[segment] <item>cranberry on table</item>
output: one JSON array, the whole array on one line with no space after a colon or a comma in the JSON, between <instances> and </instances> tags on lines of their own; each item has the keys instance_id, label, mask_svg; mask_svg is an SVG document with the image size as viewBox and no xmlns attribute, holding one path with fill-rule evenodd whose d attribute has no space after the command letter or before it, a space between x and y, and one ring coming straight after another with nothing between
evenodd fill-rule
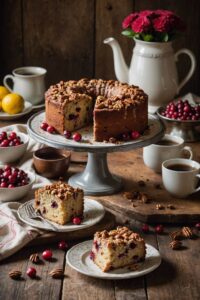
<instances>
[{"instance_id":1,"label":"cranberry on table","mask_svg":"<svg viewBox=\"0 0 200 300\"><path fill-rule=\"evenodd\" d=\"M68 244L64 241L60 241L58 245L58 248L62 250L66 250L68 248Z\"/></svg>"},{"instance_id":2,"label":"cranberry on table","mask_svg":"<svg viewBox=\"0 0 200 300\"><path fill-rule=\"evenodd\" d=\"M163 233L164 229L163 225L157 225L155 228L155 232L159 234Z\"/></svg>"},{"instance_id":3,"label":"cranberry on table","mask_svg":"<svg viewBox=\"0 0 200 300\"><path fill-rule=\"evenodd\" d=\"M82 137L80 133L77 132L73 134L73 140L77 142L81 141Z\"/></svg>"},{"instance_id":4,"label":"cranberry on table","mask_svg":"<svg viewBox=\"0 0 200 300\"><path fill-rule=\"evenodd\" d=\"M74 217L72 220L73 224L76 225L80 225L81 223L81 218L79 217Z\"/></svg>"},{"instance_id":5,"label":"cranberry on table","mask_svg":"<svg viewBox=\"0 0 200 300\"><path fill-rule=\"evenodd\" d=\"M32 267L29 267L26 272L27 275L31 278L35 278L36 276L36 269Z\"/></svg>"},{"instance_id":6,"label":"cranberry on table","mask_svg":"<svg viewBox=\"0 0 200 300\"><path fill-rule=\"evenodd\" d=\"M53 254L51 250L46 250L44 251L43 251L42 255L43 259L48 260L50 260L52 258Z\"/></svg>"},{"instance_id":7,"label":"cranberry on table","mask_svg":"<svg viewBox=\"0 0 200 300\"><path fill-rule=\"evenodd\" d=\"M149 225L148 224L144 224L142 227L142 231L145 233L148 233L149 231Z\"/></svg>"}]
</instances>

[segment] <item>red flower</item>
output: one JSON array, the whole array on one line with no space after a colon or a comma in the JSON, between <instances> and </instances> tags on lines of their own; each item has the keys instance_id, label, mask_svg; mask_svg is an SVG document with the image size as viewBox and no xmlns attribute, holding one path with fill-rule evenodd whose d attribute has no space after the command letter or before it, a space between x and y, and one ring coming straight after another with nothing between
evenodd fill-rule
<instances>
[{"instance_id":1,"label":"red flower","mask_svg":"<svg viewBox=\"0 0 200 300\"><path fill-rule=\"evenodd\" d=\"M132 24L132 30L136 33L143 33L151 31L152 26L150 20L145 16L139 16Z\"/></svg>"},{"instance_id":2,"label":"red flower","mask_svg":"<svg viewBox=\"0 0 200 300\"><path fill-rule=\"evenodd\" d=\"M167 32L171 31L172 27L171 21L168 17L164 15L154 19L153 22L153 26L155 31L162 32Z\"/></svg>"},{"instance_id":3,"label":"red flower","mask_svg":"<svg viewBox=\"0 0 200 300\"><path fill-rule=\"evenodd\" d=\"M122 24L123 29L128 29L126 28L131 27L132 22L138 17L138 13L133 13L129 15L124 19L124 20Z\"/></svg>"},{"instance_id":4,"label":"red flower","mask_svg":"<svg viewBox=\"0 0 200 300\"><path fill-rule=\"evenodd\" d=\"M145 10L140 12L140 16L151 18L155 16L155 12L150 10Z\"/></svg>"}]
</instances>

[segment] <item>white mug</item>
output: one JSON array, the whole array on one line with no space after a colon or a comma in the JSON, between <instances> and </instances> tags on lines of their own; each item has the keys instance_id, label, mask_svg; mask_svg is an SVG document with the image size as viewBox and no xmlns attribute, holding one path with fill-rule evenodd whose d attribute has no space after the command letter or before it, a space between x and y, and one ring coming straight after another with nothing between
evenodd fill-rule
<instances>
[{"instance_id":1,"label":"white mug","mask_svg":"<svg viewBox=\"0 0 200 300\"><path fill-rule=\"evenodd\" d=\"M29 66L31 67L22 67L15 69L12 71L13 75L6 75L3 80L4 86L11 92L17 93L21 95L24 99L24 100L29 102L35 105L41 102L44 98L45 89L45 85L44 78L47 71L43 68L39 67L33 67ZM9 79L13 81L13 86L11 89L11 87L7 82Z\"/></svg>"},{"instance_id":2,"label":"white mug","mask_svg":"<svg viewBox=\"0 0 200 300\"><path fill-rule=\"evenodd\" d=\"M145 165L152 169L157 173L161 173L163 161L167 160L171 158L179 158L183 157L184 150L185 151L189 152L189 159L192 159L193 155L192 150L189 146L184 146L184 141L181 137L169 135L170 134L165 134L163 138L157 144L153 144L149 146L143 148L143 158Z\"/></svg>"},{"instance_id":3,"label":"white mug","mask_svg":"<svg viewBox=\"0 0 200 300\"><path fill-rule=\"evenodd\" d=\"M186 159L171 159L164 161L162 165L162 176L163 184L165 188L169 193L178 198L184 198L193 193L200 191L200 186L198 187L197 188L198 181L200 177L199 170L200 172L200 164L197 162L192 160Z\"/></svg>"}]
</instances>

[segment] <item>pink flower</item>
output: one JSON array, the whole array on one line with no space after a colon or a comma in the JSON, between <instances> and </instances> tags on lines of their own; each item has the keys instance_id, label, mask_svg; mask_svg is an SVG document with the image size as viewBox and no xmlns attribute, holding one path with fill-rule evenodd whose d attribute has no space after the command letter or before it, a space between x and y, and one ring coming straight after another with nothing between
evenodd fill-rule
<instances>
[{"instance_id":1,"label":"pink flower","mask_svg":"<svg viewBox=\"0 0 200 300\"><path fill-rule=\"evenodd\" d=\"M132 22L138 17L138 13L133 13L129 15L124 19L124 20L122 24L122 28L125 29L129 28L130 27L131 27Z\"/></svg>"},{"instance_id":2,"label":"pink flower","mask_svg":"<svg viewBox=\"0 0 200 300\"><path fill-rule=\"evenodd\" d=\"M151 18L155 16L155 12L151 10L145 10L140 12L140 16Z\"/></svg>"},{"instance_id":3,"label":"pink flower","mask_svg":"<svg viewBox=\"0 0 200 300\"><path fill-rule=\"evenodd\" d=\"M166 17L167 16L164 16L164 15L154 19L153 22L153 26L155 31L162 32L167 32L171 31L172 28L170 18Z\"/></svg>"},{"instance_id":4,"label":"pink flower","mask_svg":"<svg viewBox=\"0 0 200 300\"><path fill-rule=\"evenodd\" d=\"M151 31L152 26L150 20L145 16L139 16L137 19L136 18L132 24L132 30L136 33L143 33Z\"/></svg>"}]
</instances>

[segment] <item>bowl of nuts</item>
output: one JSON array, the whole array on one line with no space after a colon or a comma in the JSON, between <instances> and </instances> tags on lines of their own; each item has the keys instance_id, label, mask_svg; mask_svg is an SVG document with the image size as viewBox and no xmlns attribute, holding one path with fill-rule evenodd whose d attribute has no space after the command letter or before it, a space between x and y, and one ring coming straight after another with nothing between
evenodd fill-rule
<instances>
[{"instance_id":1,"label":"bowl of nuts","mask_svg":"<svg viewBox=\"0 0 200 300\"><path fill-rule=\"evenodd\" d=\"M21 198L22 198L30 191L35 180L35 175L31 172L27 171L25 172L24 170L6 165L0 165L0 201L3 202L11 201L15 201Z\"/></svg>"},{"instance_id":2,"label":"bowl of nuts","mask_svg":"<svg viewBox=\"0 0 200 300\"><path fill-rule=\"evenodd\" d=\"M23 156L26 151L29 141L29 137L27 134L19 132L11 131L0 131L0 161L2 164L14 162L18 160Z\"/></svg>"},{"instance_id":3,"label":"bowl of nuts","mask_svg":"<svg viewBox=\"0 0 200 300\"><path fill-rule=\"evenodd\" d=\"M169 134L178 136L184 139L185 142L194 142L200 140L200 104L196 105L191 105L188 100L184 101L180 99L177 101L173 101L169 103L166 107L161 107L157 110L157 114L167 127Z\"/></svg>"}]
</instances>

